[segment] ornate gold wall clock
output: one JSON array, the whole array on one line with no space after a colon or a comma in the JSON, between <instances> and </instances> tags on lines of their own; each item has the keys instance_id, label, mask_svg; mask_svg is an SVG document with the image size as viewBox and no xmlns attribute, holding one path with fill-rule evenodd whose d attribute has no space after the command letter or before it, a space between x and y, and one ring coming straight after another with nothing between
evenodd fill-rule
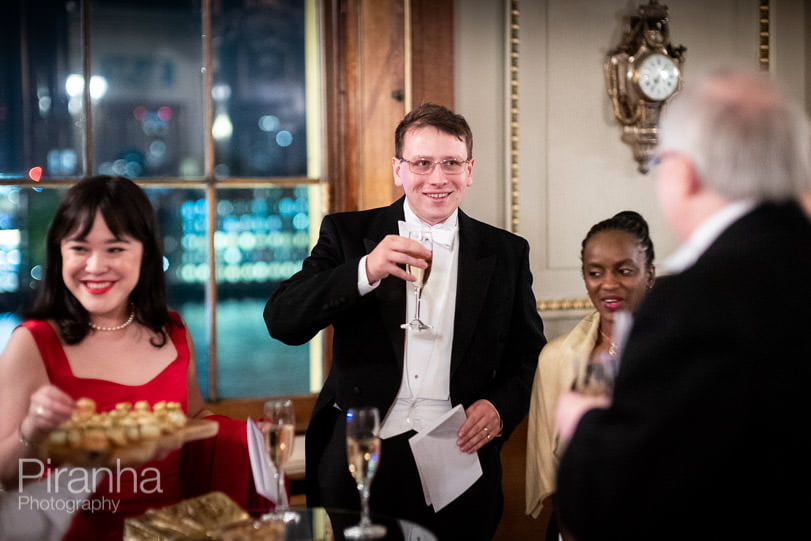
<instances>
[{"instance_id":1,"label":"ornate gold wall clock","mask_svg":"<svg viewBox=\"0 0 811 541\"><path fill-rule=\"evenodd\" d=\"M660 112L664 104L682 86L682 69L686 48L681 45L673 47L670 42L667 6L652 0L647 4L639 6L636 14L624 18L623 33L620 44L608 53L604 65L607 89L615 116L622 126L621 140L630 146L640 172L647 173L648 165L657 142L658 122Z\"/></svg>"}]
</instances>

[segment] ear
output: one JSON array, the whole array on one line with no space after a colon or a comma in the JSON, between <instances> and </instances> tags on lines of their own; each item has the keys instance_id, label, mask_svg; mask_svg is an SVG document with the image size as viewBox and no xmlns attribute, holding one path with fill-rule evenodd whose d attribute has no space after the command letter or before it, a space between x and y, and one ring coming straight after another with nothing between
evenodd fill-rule
<instances>
[{"instance_id":1,"label":"ear","mask_svg":"<svg viewBox=\"0 0 811 541\"><path fill-rule=\"evenodd\" d=\"M684 194L690 196L695 196L703 190L703 185L694 165L691 161L684 159L682 161L682 167L684 167L683 176L683 184Z\"/></svg>"},{"instance_id":2,"label":"ear","mask_svg":"<svg viewBox=\"0 0 811 541\"><path fill-rule=\"evenodd\" d=\"M402 186L403 182L401 177L401 173L404 162L400 161L398 158L394 157L392 159L392 166L394 182L395 186Z\"/></svg>"},{"instance_id":3,"label":"ear","mask_svg":"<svg viewBox=\"0 0 811 541\"><path fill-rule=\"evenodd\" d=\"M466 186L468 187L472 186L473 182L473 178L472 173L475 159L471 159L467 165L466 172L467 177L466 182Z\"/></svg>"},{"instance_id":4,"label":"ear","mask_svg":"<svg viewBox=\"0 0 811 541\"><path fill-rule=\"evenodd\" d=\"M685 156L679 153L674 153L669 159L663 162L660 166L662 176L666 177L668 185L669 198L677 197L681 200L693 197L702 189L700 179L692 162Z\"/></svg>"},{"instance_id":5,"label":"ear","mask_svg":"<svg viewBox=\"0 0 811 541\"><path fill-rule=\"evenodd\" d=\"M652 264L648 270L647 273L648 274L647 281L647 289L651 289L653 286L655 282L656 276L656 270L655 265Z\"/></svg>"}]
</instances>

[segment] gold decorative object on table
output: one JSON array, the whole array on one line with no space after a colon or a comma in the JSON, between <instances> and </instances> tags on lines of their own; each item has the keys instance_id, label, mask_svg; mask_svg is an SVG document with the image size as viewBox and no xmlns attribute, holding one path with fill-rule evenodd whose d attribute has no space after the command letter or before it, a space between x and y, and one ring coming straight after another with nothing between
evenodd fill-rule
<instances>
[{"instance_id":1,"label":"gold decorative object on table","mask_svg":"<svg viewBox=\"0 0 811 541\"><path fill-rule=\"evenodd\" d=\"M286 523L282 520L263 520L259 521L249 521L240 523L227 527L221 531L219 536L217 541L284 541L286 537Z\"/></svg>"},{"instance_id":2,"label":"gold decorative object on table","mask_svg":"<svg viewBox=\"0 0 811 541\"><path fill-rule=\"evenodd\" d=\"M158 509L149 510L144 514L137 517L130 518L125 521L124 541L171 541L178 540L191 541L221 539L222 532L229 526L242 523L253 524L251 517L223 492L212 492L201 496L185 500L177 504Z\"/></svg>"},{"instance_id":3,"label":"gold decorative object on table","mask_svg":"<svg viewBox=\"0 0 811 541\"><path fill-rule=\"evenodd\" d=\"M213 421L188 419L178 402L158 402L151 406L145 401L139 401L134 404L119 402L114 409L106 412L97 412L95 402L87 397L77 400L77 410L73 416L52 433L40 449L41 458L50 460L53 465L69 464L82 467L124 466L141 464L166 455L169 451L180 448L184 442L211 437L217 434L219 425Z\"/></svg>"}]
</instances>

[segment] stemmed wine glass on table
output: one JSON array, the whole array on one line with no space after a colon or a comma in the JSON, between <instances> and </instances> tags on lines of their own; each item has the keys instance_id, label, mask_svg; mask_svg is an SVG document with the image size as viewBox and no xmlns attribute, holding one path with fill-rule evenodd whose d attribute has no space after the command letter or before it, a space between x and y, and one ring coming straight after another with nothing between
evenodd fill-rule
<instances>
[{"instance_id":1,"label":"stemmed wine glass on table","mask_svg":"<svg viewBox=\"0 0 811 541\"><path fill-rule=\"evenodd\" d=\"M264 433L270 460L275 468L274 482L276 483L278 494L275 509L262 518L267 519L286 520L289 509L287 501L283 496L286 492L284 480L284 467L292 455L295 439L295 414L292 401L288 399L266 401L264 405Z\"/></svg>"},{"instance_id":2,"label":"stemmed wine glass on table","mask_svg":"<svg viewBox=\"0 0 811 541\"><path fill-rule=\"evenodd\" d=\"M423 322L420 318L420 311L422 291L430 275L432 264L431 259L426 259L428 266L424 269L410 265L406 265L406 270L416 278L417 281L411 282L415 297L415 314L413 319L407 323L402 324L401 328L406 329L421 330L430 329L431 325ZM421 243L424 247L433 252L433 246L432 235L430 231L410 231L408 237Z\"/></svg>"},{"instance_id":3,"label":"stemmed wine glass on table","mask_svg":"<svg viewBox=\"0 0 811 541\"><path fill-rule=\"evenodd\" d=\"M344 536L348 539L372 539L386 536L386 526L371 523L369 507L370 486L376 472L379 463L381 450L381 441L379 435L380 422L378 410L374 408L363 407L348 409L346 416L347 457L349 470L355 480L360 494L361 506L361 518L359 524L345 529Z\"/></svg>"}]
</instances>

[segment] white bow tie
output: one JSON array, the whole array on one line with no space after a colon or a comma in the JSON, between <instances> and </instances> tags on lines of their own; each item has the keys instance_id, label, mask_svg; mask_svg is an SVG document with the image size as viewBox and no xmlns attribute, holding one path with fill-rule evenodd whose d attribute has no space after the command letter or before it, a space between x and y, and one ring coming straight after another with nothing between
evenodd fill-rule
<instances>
[{"instance_id":1,"label":"white bow tie","mask_svg":"<svg viewBox=\"0 0 811 541\"><path fill-rule=\"evenodd\" d=\"M433 243L443 246L450 250L453 249L457 228L443 223L435 226L428 226L420 224L414 224L403 221L398 221L399 233L402 236L408 236L408 232L416 232L427 231L431 233Z\"/></svg>"}]
</instances>

